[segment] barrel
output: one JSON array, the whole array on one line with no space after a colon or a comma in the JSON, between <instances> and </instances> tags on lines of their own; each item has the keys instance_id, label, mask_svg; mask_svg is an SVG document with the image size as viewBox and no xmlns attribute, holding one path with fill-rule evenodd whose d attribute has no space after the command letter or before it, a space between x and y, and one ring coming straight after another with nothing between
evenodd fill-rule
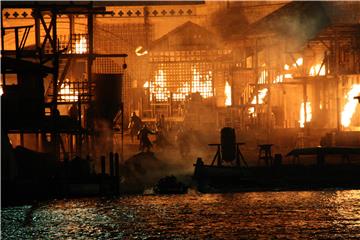
<instances>
[{"instance_id":1,"label":"barrel","mask_svg":"<svg viewBox=\"0 0 360 240\"><path fill-rule=\"evenodd\" d=\"M234 128L226 127L221 130L221 150L222 160L225 161L230 162L236 159L236 139L235 132Z\"/></svg>"}]
</instances>

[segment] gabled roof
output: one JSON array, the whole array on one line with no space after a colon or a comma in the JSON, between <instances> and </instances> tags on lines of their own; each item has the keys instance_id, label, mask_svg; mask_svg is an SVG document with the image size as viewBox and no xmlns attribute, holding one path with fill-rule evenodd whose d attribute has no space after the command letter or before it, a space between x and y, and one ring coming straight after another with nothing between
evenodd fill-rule
<instances>
[{"instance_id":1,"label":"gabled roof","mask_svg":"<svg viewBox=\"0 0 360 240\"><path fill-rule=\"evenodd\" d=\"M160 38L152 42L150 50L180 50L196 48L199 49L199 47L203 49L213 48L217 46L216 36L204 28L190 21L189 21L174 29Z\"/></svg>"}]
</instances>

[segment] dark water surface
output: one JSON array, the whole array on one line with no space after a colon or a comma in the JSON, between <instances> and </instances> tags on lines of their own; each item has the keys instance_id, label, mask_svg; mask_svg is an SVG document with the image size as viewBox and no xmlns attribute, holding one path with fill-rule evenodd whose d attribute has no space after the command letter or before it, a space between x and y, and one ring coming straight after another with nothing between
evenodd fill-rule
<instances>
[{"instance_id":1,"label":"dark water surface","mask_svg":"<svg viewBox=\"0 0 360 240\"><path fill-rule=\"evenodd\" d=\"M128 196L112 199L89 198L85 199L55 200L34 205L2 208L1 213L1 239L8 239L360 239L360 190L327 191L277 192L258 192L227 194L200 194L193 192L186 195L158 196Z\"/></svg>"}]
</instances>

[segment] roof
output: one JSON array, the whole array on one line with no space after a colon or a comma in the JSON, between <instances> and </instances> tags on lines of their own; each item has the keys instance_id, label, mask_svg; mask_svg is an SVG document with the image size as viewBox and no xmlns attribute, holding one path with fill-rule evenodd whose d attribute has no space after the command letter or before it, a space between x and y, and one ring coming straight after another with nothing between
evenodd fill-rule
<instances>
[{"instance_id":1,"label":"roof","mask_svg":"<svg viewBox=\"0 0 360 240\"><path fill-rule=\"evenodd\" d=\"M217 44L217 40L215 35L206 29L190 21L188 21L169 32L160 38L152 42L150 50L180 50L192 48L196 47L197 49L201 48L203 49L214 48Z\"/></svg>"},{"instance_id":2,"label":"roof","mask_svg":"<svg viewBox=\"0 0 360 240\"><path fill-rule=\"evenodd\" d=\"M316 34L331 23L321 2L312 2L314 1L300 2L296 1L289 3L270 14L258 21L250 25L244 34L247 36L254 36L272 33L278 34L289 37L293 36L302 40L307 40L316 36Z\"/></svg>"}]
</instances>

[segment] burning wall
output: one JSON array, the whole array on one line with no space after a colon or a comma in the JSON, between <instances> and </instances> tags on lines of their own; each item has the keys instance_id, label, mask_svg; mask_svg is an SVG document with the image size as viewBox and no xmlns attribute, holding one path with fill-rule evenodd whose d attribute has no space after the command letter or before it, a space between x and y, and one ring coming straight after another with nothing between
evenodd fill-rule
<instances>
[{"instance_id":1,"label":"burning wall","mask_svg":"<svg viewBox=\"0 0 360 240\"><path fill-rule=\"evenodd\" d=\"M172 104L176 108L182 104L189 98L192 93L199 93L203 99L209 99L216 98L219 106L226 106L224 105L232 99L226 99L226 89L229 92L229 81L227 72L229 68L232 55L232 50L222 49L217 45L216 38L209 32L205 29L191 22L187 22L154 42L149 53L149 60L151 67L150 78L143 84L146 91L147 97L151 104L162 103ZM166 111L167 116L172 114ZM226 88L226 81L228 84Z\"/></svg>"},{"instance_id":2,"label":"burning wall","mask_svg":"<svg viewBox=\"0 0 360 240\"><path fill-rule=\"evenodd\" d=\"M257 91L268 89L263 104L258 104L258 111L267 111L274 108L271 114L281 116L277 121L279 127L298 127L300 123L302 102L311 102L312 116L312 123L324 121L331 127L336 126L336 94L333 89L335 85L334 81L319 80L322 76L333 77L331 70L336 68L331 59L336 55L322 52L310 55L302 54L304 67L298 61L301 57L295 54L292 58L285 53L298 47L300 42L306 42L309 36L316 36L318 30L327 25L327 14L330 3L291 3L275 12L275 15L266 17L262 22L250 26L263 37L271 30L289 36L287 47L280 46L284 43L276 43L276 37L267 38L265 48L274 44L279 45L266 53L257 55L258 61L255 65L255 41L242 48L237 47L243 40L230 38L225 37L228 53L211 54L216 48L206 48L207 42L200 39L190 31L183 34L194 38L172 38L164 45L169 47L166 51L150 50L152 40L160 38L185 23L189 20L202 26L210 27L212 18L218 19L220 28L223 18L240 24L242 19L235 19L240 11L245 20L244 29L256 19L260 19L268 9L257 15L256 3L210 3L194 6L154 6L150 7L138 6L129 7L109 6L107 10L114 11L114 15L96 16L95 32L95 50L100 53L121 53L125 52L129 54L128 64L129 68L125 77L125 98L127 112L140 109L141 89L148 82L148 89L156 99L167 99L172 95L172 100L182 102L186 97L187 93L200 91L204 98L216 97L219 106L229 105L230 99L234 107L243 104L252 104ZM349 35L350 42L341 40L338 47L339 74L354 73L352 68L359 67L359 57L350 57L352 49L356 50L356 35ZM5 25L28 23L32 14L21 14L23 10L9 10ZM333 47L336 33L328 30L318 35L327 46ZM75 19L75 32L86 33L86 19L78 15ZM66 28L69 22L67 16L62 16L59 22L59 33L62 37L68 34ZM193 40L197 40L199 44L193 50L201 49L201 54L192 53L190 47ZM123 65L123 60L113 59L111 65L102 61L102 66ZM341 16L335 16L332 10L331 19L344 18L351 15L354 20L356 14L346 14L342 12ZM85 41L81 39L75 47L75 52L81 52ZM306 95L300 77L315 77L307 80ZM138 57L135 52L138 46L143 46L141 53L149 52ZM64 83L61 91L67 95L70 91ZM239 51L245 54L237 60L234 51ZM279 17L278 12L288 12L286 17ZM339 98L343 99L345 93L340 92ZM275 9L282 7L282 2L278 6L270 7ZM341 102L339 108L340 112L345 103ZM182 45L183 49L176 49L176 45ZM307 43L312 49L316 48L311 43ZM251 64L240 64L240 62L251 62ZM189 61L197 64L186 65ZM250 32L243 30L244 36ZM341 37L342 33L338 31L337 36ZM246 112L252 106L246 106ZM346 93L352 86L347 86ZM76 99L76 92L71 97ZM226 49L220 45L219 50ZM320 5L326 5L325 10ZM289 100L295 97L299 100ZM252 72L246 76L245 72ZM349 28L347 32L354 31ZM187 40L178 42L179 39ZM176 75L180 77L179 82Z\"/></svg>"}]
</instances>

